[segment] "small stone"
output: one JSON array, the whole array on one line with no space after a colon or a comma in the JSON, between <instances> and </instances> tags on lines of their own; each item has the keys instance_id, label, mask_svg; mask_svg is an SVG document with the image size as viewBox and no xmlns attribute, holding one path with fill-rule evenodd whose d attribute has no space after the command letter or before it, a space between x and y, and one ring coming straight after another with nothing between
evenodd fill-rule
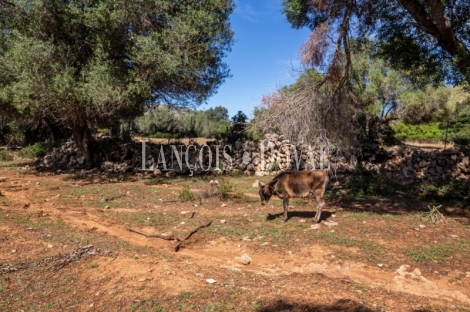
<instances>
[{"instance_id":1,"label":"small stone","mask_svg":"<svg viewBox=\"0 0 470 312\"><path fill-rule=\"evenodd\" d=\"M419 225L420 228L425 228L427 226L420 224L422 225Z\"/></svg>"},{"instance_id":2,"label":"small stone","mask_svg":"<svg viewBox=\"0 0 470 312\"><path fill-rule=\"evenodd\" d=\"M226 207L228 205L224 203L220 206L222 207Z\"/></svg>"},{"instance_id":3,"label":"small stone","mask_svg":"<svg viewBox=\"0 0 470 312\"><path fill-rule=\"evenodd\" d=\"M12 249L11 251L12 253L16 253L18 251L16 249Z\"/></svg>"},{"instance_id":4,"label":"small stone","mask_svg":"<svg viewBox=\"0 0 470 312\"><path fill-rule=\"evenodd\" d=\"M380 263L381 264L378 264L379 267L383 267L384 265Z\"/></svg>"},{"instance_id":5,"label":"small stone","mask_svg":"<svg viewBox=\"0 0 470 312\"><path fill-rule=\"evenodd\" d=\"M221 222L220 223L224 224L227 222L225 221L227 220L223 219L219 221Z\"/></svg>"},{"instance_id":6,"label":"small stone","mask_svg":"<svg viewBox=\"0 0 470 312\"><path fill-rule=\"evenodd\" d=\"M142 278L137 281L142 282L146 281L147 278L145 277L146 278Z\"/></svg>"},{"instance_id":7,"label":"small stone","mask_svg":"<svg viewBox=\"0 0 470 312\"><path fill-rule=\"evenodd\" d=\"M323 224L329 227L336 226L338 225L338 222L332 221L324 221Z\"/></svg>"},{"instance_id":8,"label":"small stone","mask_svg":"<svg viewBox=\"0 0 470 312\"><path fill-rule=\"evenodd\" d=\"M206 279L206 282L210 284L218 283L217 282L217 281L211 278L210 279Z\"/></svg>"},{"instance_id":9,"label":"small stone","mask_svg":"<svg viewBox=\"0 0 470 312\"><path fill-rule=\"evenodd\" d=\"M184 215L190 212L188 211L181 211L180 215L181 214Z\"/></svg>"},{"instance_id":10,"label":"small stone","mask_svg":"<svg viewBox=\"0 0 470 312\"><path fill-rule=\"evenodd\" d=\"M104 209L110 209L110 206L108 205L104 207L106 208Z\"/></svg>"},{"instance_id":11,"label":"small stone","mask_svg":"<svg viewBox=\"0 0 470 312\"><path fill-rule=\"evenodd\" d=\"M53 246L54 245L50 244L49 243L48 248L53 248Z\"/></svg>"},{"instance_id":12,"label":"small stone","mask_svg":"<svg viewBox=\"0 0 470 312\"><path fill-rule=\"evenodd\" d=\"M300 223L304 223L307 221L304 219L300 219L299 221Z\"/></svg>"},{"instance_id":13,"label":"small stone","mask_svg":"<svg viewBox=\"0 0 470 312\"><path fill-rule=\"evenodd\" d=\"M246 254L244 254L239 258L235 258L238 260L244 265L246 265L250 264L252 260L250 256Z\"/></svg>"},{"instance_id":14,"label":"small stone","mask_svg":"<svg viewBox=\"0 0 470 312\"><path fill-rule=\"evenodd\" d=\"M453 238L458 238L458 236L456 235L449 235Z\"/></svg>"},{"instance_id":15,"label":"small stone","mask_svg":"<svg viewBox=\"0 0 470 312\"><path fill-rule=\"evenodd\" d=\"M310 227L310 229L316 230L320 228L322 226L319 224L312 224Z\"/></svg>"},{"instance_id":16,"label":"small stone","mask_svg":"<svg viewBox=\"0 0 470 312\"><path fill-rule=\"evenodd\" d=\"M252 184L252 188L259 188L259 180L254 180L256 181Z\"/></svg>"}]
</instances>

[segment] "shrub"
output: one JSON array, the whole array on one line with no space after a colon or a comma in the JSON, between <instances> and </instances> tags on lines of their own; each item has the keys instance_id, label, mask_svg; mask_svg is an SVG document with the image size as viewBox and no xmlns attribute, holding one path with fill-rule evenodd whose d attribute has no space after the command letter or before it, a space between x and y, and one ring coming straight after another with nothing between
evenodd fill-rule
<instances>
[{"instance_id":1,"label":"shrub","mask_svg":"<svg viewBox=\"0 0 470 312\"><path fill-rule=\"evenodd\" d=\"M442 140L444 135L439 122L434 122L426 124L408 124L402 121L400 121L390 125L395 133L395 137L399 140L407 140L405 139L414 140L427 140L431 141Z\"/></svg>"},{"instance_id":2,"label":"shrub","mask_svg":"<svg viewBox=\"0 0 470 312\"><path fill-rule=\"evenodd\" d=\"M183 202L192 201L194 198L194 194L190 191L188 186L183 186L183 188L179 193L179 199Z\"/></svg>"},{"instance_id":3,"label":"shrub","mask_svg":"<svg viewBox=\"0 0 470 312\"><path fill-rule=\"evenodd\" d=\"M0 161L12 161L13 159L12 155L6 150L0 150Z\"/></svg>"},{"instance_id":4,"label":"shrub","mask_svg":"<svg viewBox=\"0 0 470 312\"><path fill-rule=\"evenodd\" d=\"M6 150L0 150L0 161L11 161L13 160L13 156Z\"/></svg>"},{"instance_id":5,"label":"shrub","mask_svg":"<svg viewBox=\"0 0 470 312\"><path fill-rule=\"evenodd\" d=\"M463 145L470 145L470 124L468 127L464 128L457 132L450 135L450 139L456 144Z\"/></svg>"},{"instance_id":6,"label":"shrub","mask_svg":"<svg viewBox=\"0 0 470 312\"><path fill-rule=\"evenodd\" d=\"M54 145L51 141L47 141L43 142L40 142L23 148L18 154L19 156L27 158L32 158L45 156L48 151L53 150L51 149L55 146Z\"/></svg>"}]
</instances>

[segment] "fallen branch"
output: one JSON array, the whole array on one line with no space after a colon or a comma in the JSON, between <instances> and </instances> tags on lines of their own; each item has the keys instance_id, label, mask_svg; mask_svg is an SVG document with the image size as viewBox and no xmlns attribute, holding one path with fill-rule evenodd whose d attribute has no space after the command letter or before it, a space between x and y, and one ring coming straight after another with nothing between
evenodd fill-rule
<instances>
[{"instance_id":1,"label":"fallen branch","mask_svg":"<svg viewBox=\"0 0 470 312\"><path fill-rule=\"evenodd\" d=\"M135 233L143 235L147 237L155 237L160 238L166 240L178 240L178 241L180 240L172 235L168 236L167 236L159 234L153 234L145 233L145 232L130 228L127 228L127 230Z\"/></svg>"},{"instance_id":2,"label":"fallen branch","mask_svg":"<svg viewBox=\"0 0 470 312\"><path fill-rule=\"evenodd\" d=\"M211 225L212 221L208 221L207 223L199 226L187 234L183 239L173 236L174 235L167 236L159 234L154 234L146 233L142 231L130 228L127 228L127 230L135 233L143 235L147 237L155 237L160 238L166 240L176 240L179 242L175 245L174 249L176 253L180 248L182 243L188 239L195 233L200 229L203 228L207 227Z\"/></svg>"},{"instance_id":3,"label":"fallen branch","mask_svg":"<svg viewBox=\"0 0 470 312\"><path fill-rule=\"evenodd\" d=\"M108 198L103 198L104 203L105 202L109 202L113 200L121 198L126 196L126 194L122 194L120 195L115 196Z\"/></svg>"},{"instance_id":4,"label":"fallen branch","mask_svg":"<svg viewBox=\"0 0 470 312\"><path fill-rule=\"evenodd\" d=\"M195 233L200 229L206 227L210 226L212 222L213 221L209 221L205 224L201 225L200 226L196 228L187 235L183 240L179 240L179 241L175 247L174 248L176 253L178 251L182 243L183 242L188 239Z\"/></svg>"}]
</instances>

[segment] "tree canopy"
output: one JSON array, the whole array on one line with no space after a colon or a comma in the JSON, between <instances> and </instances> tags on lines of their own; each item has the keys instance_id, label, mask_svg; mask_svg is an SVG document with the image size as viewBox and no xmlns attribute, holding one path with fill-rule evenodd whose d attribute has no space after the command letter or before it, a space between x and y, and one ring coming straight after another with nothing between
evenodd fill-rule
<instances>
[{"instance_id":1,"label":"tree canopy","mask_svg":"<svg viewBox=\"0 0 470 312\"><path fill-rule=\"evenodd\" d=\"M3 30L0 34L0 109L8 108L18 114L64 129L69 129L83 150L87 150L87 142L91 140L90 130L98 126L106 126L121 118L129 119L143 113L144 103L155 102L181 106L197 106L211 96L229 75L229 69L222 59L230 49L233 39L229 18L234 8L232 0L184 0L180 1L162 0L122 0L110 1L100 0L78 1L13 0L0 2L0 23Z\"/></svg>"},{"instance_id":2,"label":"tree canopy","mask_svg":"<svg viewBox=\"0 0 470 312\"><path fill-rule=\"evenodd\" d=\"M162 105L149 110L142 116L136 119L135 124L138 131L141 135L169 137L200 137L220 139L228 137L232 125L228 117L228 111L225 107L218 106L204 111L200 111L188 109L177 109L170 106Z\"/></svg>"},{"instance_id":3,"label":"tree canopy","mask_svg":"<svg viewBox=\"0 0 470 312\"><path fill-rule=\"evenodd\" d=\"M264 133L272 131L286 135L290 140L325 144L330 142L339 147L349 147L358 143L370 142L392 144L397 142L393 129L398 129L401 135L409 132L403 130L418 128L424 123L433 123L432 131L426 131L426 137L437 136L441 133L439 126L465 107L470 95L463 86L451 87L443 85L428 85L418 88L409 78L409 71L392 69L387 61L373 55L374 42L363 39L361 44L356 40L351 40L351 74L348 81L349 88L343 97L351 101L338 101L334 84L328 82L327 73L320 73L315 69L307 69L296 82L264 97L261 106L255 109L255 116L250 125L250 131L257 133ZM466 115L460 114L462 124ZM398 120L400 124L392 129L391 125L396 125ZM420 131L414 131L418 136Z\"/></svg>"},{"instance_id":4,"label":"tree canopy","mask_svg":"<svg viewBox=\"0 0 470 312\"><path fill-rule=\"evenodd\" d=\"M377 41L376 52L389 62L394 69L404 69L409 71L410 76L419 79L426 77L428 81L438 82L445 80L470 82L470 2L465 0L400 0L396 1L378 0L355 1L319 0L283 0L284 13L294 28L309 27L312 31L308 40L303 46L301 52L304 64L321 68L331 78L347 80L351 66L351 38L375 37Z\"/></svg>"}]
</instances>

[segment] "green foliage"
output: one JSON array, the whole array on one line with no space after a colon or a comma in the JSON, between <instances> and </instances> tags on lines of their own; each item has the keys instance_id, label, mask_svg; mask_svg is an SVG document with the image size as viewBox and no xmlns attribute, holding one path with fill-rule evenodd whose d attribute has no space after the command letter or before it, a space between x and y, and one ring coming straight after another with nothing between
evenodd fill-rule
<instances>
[{"instance_id":1,"label":"green foliage","mask_svg":"<svg viewBox=\"0 0 470 312\"><path fill-rule=\"evenodd\" d=\"M229 140L230 142L234 142L237 140L242 140L246 138L246 125L248 118L242 111L238 111L237 114L232 117L233 125L229 136Z\"/></svg>"},{"instance_id":2,"label":"green foliage","mask_svg":"<svg viewBox=\"0 0 470 312\"><path fill-rule=\"evenodd\" d=\"M459 113L454 122L452 122L449 128L449 137L454 143L462 145L470 145L470 106L468 102L467 104L460 113Z\"/></svg>"},{"instance_id":3,"label":"green foliage","mask_svg":"<svg viewBox=\"0 0 470 312\"><path fill-rule=\"evenodd\" d=\"M423 183L419 184L418 187L419 195L420 199L430 202L434 202L450 204L459 204L465 207L470 207L470 199L468 195L470 192L470 184L454 180L449 182L440 182L435 184Z\"/></svg>"},{"instance_id":4,"label":"green foliage","mask_svg":"<svg viewBox=\"0 0 470 312\"><path fill-rule=\"evenodd\" d=\"M217 197L222 201L228 199L230 196L231 192L233 192L234 187L232 183L228 180L221 180L217 186Z\"/></svg>"},{"instance_id":5,"label":"green foliage","mask_svg":"<svg viewBox=\"0 0 470 312\"><path fill-rule=\"evenodd\" d=\"M272 172L276 172L280 170L280 167L278 162L277 161L273 161L269 166L267 169Z\"/></svg>"},{"instance_id":6,"label":"green foliage","mask_svg":"<svg viewBox=\"0 0 470 312\"><path fill-rule=\"evenodd\" d=\"M13 157L9 151L4 149L0 149L0 161L12 161L13 159Z\"/></svg>"},{"instance_id":7,"label":"green foliage","mask_svg":"<svg viewBox=\"0 0 470 312\"><path fill-rule=\"evenodd\" d=\"M447 104L451 95L451 89L443 86L428 86L421 89L411 88L399 94L400 107L399 110L399 117L404 121L408 123L423 123L436 122L446 120L450 113L449 107Z\"/></svg>"},{"instance_id":8,"label":"green foliage","mask_svg":"<svg viewBox=\"0 0 470 312\"><path fill-rule=\"evenodd\" d=\"M189 136L194 137L200 137L220 139L227 137L233 124L228 120L228 112L226 108L220 106L204 111L198 111L187 109L173 109L167 106L161 106L147 112L144 116L140 117L135 121L139 132L144 135L159 138L173 138Z\"/></svg>"},{"instance_id":9,"label":"green foliage","mask_svg":"<svg viewBox=\"0 0 470 312\"><path fill-rule=\"evenodd\" d=\"M44 141L46 142L40 142L23 148L18 154L19 156L27 158L32 158L45 156L47 152L51 151L52 149L55 145L53 142L49 141Z\"/></svg>"},{"instance_id":10,"label":"green foliage","mask_svg":"<svg viewBox=\"0 0 470 312\"><path fill-rule=\"evenodd\" d=\"M470 123L469 125L465 127L465 128L451 134L450 138L455 144L464 145L470 145Z\"/></svg>"},{"instance_id":11,"label":"green foliage","mask_svg":"<svg viewBox=\"0 0 470 312\"><path fill-rule=\"evenodd\" d=\"M442 140L444 136L443 130L441 128L441 124L438 122L433 122L425 124L410 124L400 120L400 121L391 124L391 126L394 131L396 138L400 140L426 140L433 141Z\"/></svg>"},{"instance_id":12,"label":"green foliage","mask_svg":"<svg viewBox=\"0 0 470 312\"><path fill-rule=\"evenodd\" d=\"M368 196L395 196L397 191L409 189L399 184L390 182L384 183L380 176L375 174L365 173L363 174L359 174L351 175L351 180L346 184L346 188L349 189L349 194L353 196L359 196L357 197Z\"/></svg>"},{"instance_id":13,"label":"green foliage","mask_svg":"<svg viewBox=\"0 0 470 312\"><path fill-rule=\"evenodd\" d=\"M160 132L158 131L153 134L149 135L149 137L154 138L171 139L180 138L181 136L181 134L179 133L174 133Z\"/></svg>"},{"instance_id":14,"label":"green foliage","mask_svg":"<svg viewBox=\"0 0 470 312\"><path fill-rule=\"evenodd\" d=\"M196 106L206 101L230 74L223 60L233 41L233 33L230 27L229 16L235 7L231 0L174 1L166 0L125 0L107 1L101 0L84 3L77 1L47 1L43 0L21 1L1 2L0 18L3 30L0 35L0 108L8 104L24 118L58 125L63 129L71 130L80 149L90 149L86 142L91 139L91 131L98 127L108 127L120 119L128 120L141 114L145 103L164 103L180 106Z\"/></svg>"},{"instance_id":15,"label":"green foliage","mask_svg":"<svg viewBox=\"0 0 470 312\"><path fill-rule=\"evenodd\" d=\"M428 211L422 214L422 219L425 221L429 221L433 223L435 223L440 220L442 220L444 219L444 215L440 212L440 207L441 209L442 205L436 206L432 206L428 205Z\"/></svg>"},{"instance_id":16,"label":"green foliage","mask_svg":"<svg viewBox=\"0 0 470 312\"><path fill-rule=\"evenodd\" d=\"M443 245L427 246L420 246L416 248L410 248L406 249L406 251L414 261L418 262L429 261L435 261L440 262L447 258L451 257L455 254L455 250L453 246L449 244L441 244Z\"/></svg>"},{"instance_id":17,"label":"green foliage","mask_svg":"<svg viewBox=\"0 0 470 312\"><path fill-rule=\"evenodd\" d=\"M194 193L191 192L188 186L183 186L182 190L179 193L179 199L183 202L192 201L194 198Z\"/></svg>"},{"instance_id":18,"label":"green foliage","mask_svg":"<svg viewBox=\"0 0 470 312\"><path fill-rule=\"evenodd\" d=\"M307 60L315 59L315 65L335 67L338 63L336 58L331 56L331 50L336 48L337 55L346 55L347 60L352 48L347 42L342 43L340 39L356 37L362 38L373 35L377 41L375 46L374 53L387 60L394 69L408 71L411 83L421 85L446 81L461 81L465 79L470 83L470 49L470 30L467 23L470 18L470 5L468 1L440 1L441 7L438 11L427 2L389 1L383 0L363 2L335 1L282 0L283 10L288 21L296 28L308 27L313 31L308 44L304 46L302 52ZM429 25L438 25L440 21L445 21L449 26L450 32L439 30L439 27L430 29ZM452 19L448 16L452 11Z\"/></svg>"},{"instance_id":19,"label":"green foliage","mask_svg":"<svg viewBox=\"0 0 470 312\"><path fill-rule=\"evenodd\" d=\"M98 263L94 262L95 263L91 263L89 267L95 269L93 268L98 268L99 267Z\"/></svg>"}]
</instances>

